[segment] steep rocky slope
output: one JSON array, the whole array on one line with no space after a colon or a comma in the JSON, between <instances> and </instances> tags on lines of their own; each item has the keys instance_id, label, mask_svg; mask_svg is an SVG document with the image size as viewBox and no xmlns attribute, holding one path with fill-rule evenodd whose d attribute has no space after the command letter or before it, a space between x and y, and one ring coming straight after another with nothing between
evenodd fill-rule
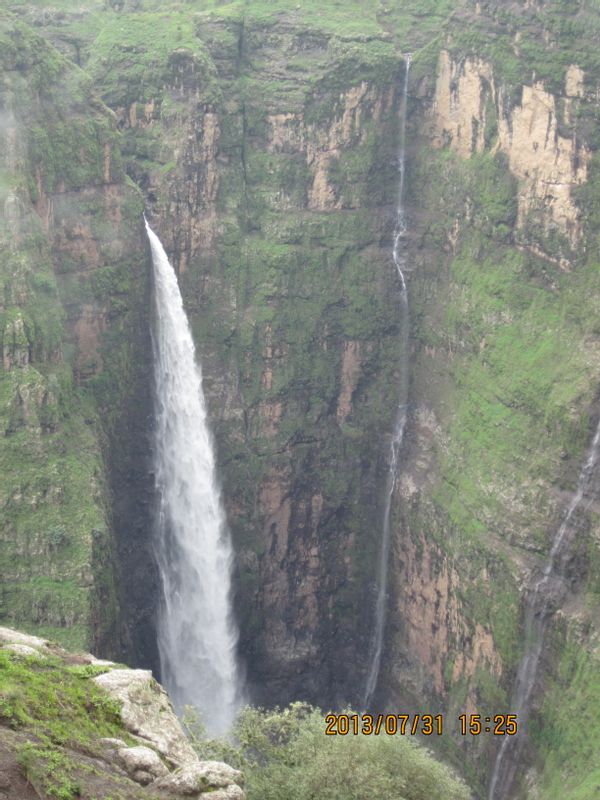
<instances>
[{"instance_id":1,"label":"steep rocky slope","mask_svg":"<svg viewBox=\"0 0 600 800\"><path fill-rule=\"evenodd\" d=\"M7 19L2 26L2 236L3 242L1 319L3 360L0 457L3 471L1 552L2 576L1 618L25 624L74 646L89 645L119 651L117 624L119 600L114 532L126 529L129 542L117 538L121 550L133 547L137 530L146 538L151 527L143 505L145 486L153 486L148 475L148 443L143 439L148 413L148 378L145 366L149 340L147 318L147 261L141 223L143 202L138 190L125 178L114 116L92 93L89 78L22 23ZM127 596L133 604L146 602L139 577L137 598ZM137 568L144 569L143 554Z\"/></svg>"},{"instance_id":2,"label":"steep rocky slope","mask_svg":"<svg viewBox=\"0 0 600 800\"><path fill-rule=\"evenodd\" d=\"M12 2L14 11L85 71L47 54L87 87L74 118L107 119L110 177L99 154L94 172L68 191L91 191L94 204L111 192L121 214L95 206L95 229L74 201L76 224L63 234L51 184L38 199L35 166L71 180L65 154L40 155L28 121L33 114L42 130L53 124L30 99L18 111L32 143L17 172L31 176L18 197L44 232L48 274L58 273L58 296L45 306L55 316L65 306L62 357L53 361L51 335L40 335L47 353L34 355L49 377L60 365L75 378L67 419L83 423L101 489L89 512L101 521L73 527L65 504L54 515L65 530L103 530L94 581L82 588L86 603L110 596L92 619L111 629L99 644L152 666L152 608L158 597L148 539L152 505L146 430L149 407L145 251L137 221L143 201L123 179L123 170L137 183L154 224L176 264L204 368L228 510L238 555L236 584L242 648L255 698L273 703L301 697L328 705L361 699L367 659L386 457L397 388L398 302L390 251L397 189L396 153L403 52L414 51L410 85L408 194L412 364L409 426L395 501L390 624L378 699L392 710L444 710L453 733L438 742L462 763L481 795L497 743L492 736L459 737L457 714L506 712L522 648L523 600L530 576L541 568L585 457L599 413L597 91L600 72L593 43L600 21L592 2L320 4L187 2L168 9L149 2L89 3L76 10ZM531 768L520 796L593 798L597 695L598 530L595 507L590 496L567 567L568 579L544 647L527 763ZM54 529L40 526L28 501L19 513L41 542L18 560L13 556L29 534L7 528L6 559L20 568L14 585L29 583ZM27 325L7 316L8 377L35 375L20 343ZM39 423L37 458L36 471L52 463L52 442ZM51 625L29 608L10 604L4 617ZM79 564L68 550L50 556L60 576ZM69 146L69 152L96 153L96 139ZM126 242L115 255L93 242ZM11 74L22 79L28 68L13 57ZM53 608L61 595L53 583L46 602ZM52 106L68 93L56 80ZM67 444L87 453L77 432ZM86 564L94 552L84 533ZM92 88L115 116L91 98Z\"/></svg>"},{"instance_id":3,"label":"steep rocky slope","mask_svg":"<svg viewBox=\"0 0 600 800\"><path fill-rule=\"evenodd\" d=\"M594 142L587 121L597 113L594 73L583 70L585 46L579 39L567 47L566 20L582 36L594 30L595 16L582 3L579 15L557 3L543 13L538 6L482 9L483 4L453 19L440 52L424 53L422 67L415 58L412 130L428 133L427 147L414 148L411 186L413 198L413 423L397 500L395 628L388 686L396 685L398 702L410 692L419 706L425 693L454 717L464 709L485 715L510 707L515 672L528 643L523 636L523 601L532 576L539 575L574 488L598 421L598 262L595 202ZM599 722L587 703L597 696L598 540L593 491L599 480L595 475L565 566L566 582L550 601L557 610L543 650L526 761L535 765L524 780L520 796L552 797L559 791L592 798L597 779L594 734L584 742L578 732L581 721L591 733ZM542 64L528 37L548 24L546 42L562 65ZM498 748L497 742L482 736L457 741L468 756Z\"/></svg>"},{"instance_id":4,"label":"steep rocky slope","mask_svg":"<svg viewBox=\"0 0 600 800\"><path fill-rule=\"evenodd\" d=\"M214 413L225 492L238 555L238 609L250 680L257 697L281 702L297 694L325 703L358 698L356 642L367 638L377 537L360 535L378 526L377 492L383 468L382 446L394 412L394 357L398 327L393 274L389 271L389 242L396 178L394 166L398 116L398 82L403 65L388 37L375 32L367 39L350 30L344 38L322 29L306 31L300 14L264 18L233 9L229 15L161 16L170 47L152 52L141 81L132 72L158 18L149 12L130 16L126 27L116 15L95 38L87 67L104 99L115 111L121 125L130 173L144 189L157 228L178 269L206 375L206 388Z\"/></svg>"},{"instance_id":5,"label":"steep rocky slope","mask_svg":"<svg viewBox=\"0 0 600 800\"><path fill-rule=\"evenodd\" d=\"M81 653L69 653L48 641L7 628L0 628L0 796L5 800L23 800L27 798L103 798L168 800L183 796L197 800L208 792L213 800L244 800L243 775L222 762L199 760L184 733L165 692L148 671L131 669Z\"/></svg>"}]
</instances>

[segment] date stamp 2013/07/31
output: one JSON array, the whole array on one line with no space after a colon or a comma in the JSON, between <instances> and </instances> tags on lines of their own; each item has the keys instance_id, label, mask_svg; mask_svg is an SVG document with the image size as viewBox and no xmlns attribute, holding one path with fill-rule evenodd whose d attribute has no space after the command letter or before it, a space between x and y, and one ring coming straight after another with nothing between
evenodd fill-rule
<instances>
[{"instance_id":1,"label":"date stamp 2013/07/31","mask_svg":"<svg viewBox=\"0 0 600 800\"><path fill-rule=\"evenodd\" d=\"M443 714L345 714L330 714L325 717L325 735L397 735L442 735L445 729L445 718ZM453 730L463 736L474 736L486 733L512 736L518 732L517 714L497 714L489 716L483 716L479 714L463 714L453 718Z\"/></svg>"}]
</instances>

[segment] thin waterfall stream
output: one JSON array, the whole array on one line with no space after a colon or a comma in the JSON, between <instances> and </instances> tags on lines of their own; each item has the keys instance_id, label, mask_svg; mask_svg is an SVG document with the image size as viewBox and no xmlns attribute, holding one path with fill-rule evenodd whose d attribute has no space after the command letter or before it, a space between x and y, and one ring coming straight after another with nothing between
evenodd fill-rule
<instances>
[{"instance_id":1,"label":"thin waterfall stream","mask_svg":"<svg viewBox=\"0 0 600 800\"><path fill-rule=\"evenodd\" d=\"M187 704L197 708L210 734L223 734L229 729L240 701L240 681L235 655L238 633L232 617L230 599L233 552L217 481L214 452L202 386L202 377L175 272L160 241L146 221L146 228L152 252L156 319L153 335L154 371L156 394L155 475L160 504L155 550L162 583L163 595L157 623L161 677L179 713Z\"/></svg>"},{"instance_id":2,"label":"thin waterfall stream","mask_svg":"<svg viewBox=\"0 0 600 800\"><path fill-rule=\"evenodd\" d=\"M403 87L398 158L399 182L397 212L392 254L400 285L400 347L398 396L399 400L390 447L389 463L386 482L381 541L377 577L377 593L374 626L363 706L369 709L377 684L380 671L386 621L389 559L391 543L391 513L392 501L398 473L398 460L406 426L407 416L409 353L408 349L410 329L408 295L404 272L406 264L405 245L407 226L404 198L406 150L406 123L409 73L412 54L405 54L406 63Z\"/></svg>"},{"instance_id":3,"label":"thin waterfall stream","mask_svg":"<svg viewBox=\"0 0 600 800\"><path fill-rule=\"evenodd\" d=\"M600 456L600 426L599 422L584 464L580 472L576 488L553 542L548 558L541 575L537 575L529 588L525 603L525 619L524 628L526 649L518 669L513 694L511 710L518 717L518 733L513 736L505 736L496 756L489 786L488 800L502 800L508 797L519 765L519 758L525 737L531 696L535 686L547 623L555 610L555 598L558 590L564 592L564 581L565 559L577 528L577 514L589 488L592 477Z\"/></svg>"}]
</instances>

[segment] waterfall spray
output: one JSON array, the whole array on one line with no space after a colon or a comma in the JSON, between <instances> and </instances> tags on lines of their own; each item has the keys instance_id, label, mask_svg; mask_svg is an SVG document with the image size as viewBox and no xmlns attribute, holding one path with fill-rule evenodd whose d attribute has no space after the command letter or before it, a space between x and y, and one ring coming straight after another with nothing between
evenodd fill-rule
<instances>
[{"instance_id":1,"label":"waterfall spray","mask_svg":"<svg viewBox=\"0 0 600 800\"><path fill-rule=\"evenodd\" d=\"M576 522L575 516L584 499L600 455L600 426L599 422L584 465L579 475L577 486L555 538L542 574L533 581L526 597L524 626L526 649L517 673L513 695L512 712L518 716L518 733L513 736L505 736L496 756L489 787L488 800L501 800L508 797L518 768L519 758L524 741L524 732L529 714L529 703L535 684L547 623L553 612L550 601L552 587L562 584L566 555L575 532Z\"/></svg>"},{"instance_id":2,"label":"waterfall spray","mask_svg":"<svg viewBox=\"0 0 600 800\"><path fill-rule=\"evenodd\" d=\"M371 657L368 671L363 703L365 709L370 706L377 684L380 670L386 619L387 603L388 569L391 541L391 506L398 473L398 460L407 420L408 378L409 359L408 354L409 332L410 333L408 296L404 273L405 267L405 239L407 228L404 200L406 123L409 73L411 58L411 54L405 54L406 65L403 88L398 159L399 181L397 213L392 255L400 286L400 329L401 351L399 364L400 380L398 394L399 400L390 447L389 465L386 482L380 553L379 552L377 596L375 610L375 622L370 653Z\"/></svg>"},{"instance_id":3,"label":"waterfall spray","mask_svg":"<svg viewBox=\"0 0 600 800\"><path fill-rule=\"evenodd\" d=\"M235 655L237 631L231 616L230 599L232 549L217 482L213 447L207 419L200 366L196 363L194 345L174 270L158 238L146 222L146 228L151 247L154 275L156 322L153 339L157 418L155 445L156 484L160 499L156 553L163 591L158 620L158 641L162 680L179 712L186 705L197 707L210 734L224 734L233 721L239 700L239 681Z\"/></svg>"}]
</instances>

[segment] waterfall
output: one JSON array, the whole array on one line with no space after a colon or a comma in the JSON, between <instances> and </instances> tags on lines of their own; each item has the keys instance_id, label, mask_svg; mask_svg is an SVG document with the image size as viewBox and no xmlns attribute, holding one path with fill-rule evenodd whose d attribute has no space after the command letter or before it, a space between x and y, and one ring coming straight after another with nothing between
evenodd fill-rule
<instances>
[{"instance_id":1,"label":"waterfall","mask_svg":"<svg viewBox=\"0 0 600 800\"><path fill-rule=\"evenodd\" d=\"M488 800L501 800L509 795L517 770L529 712L529 701L535 685L547 622L555 610L552 606L552 598L560 590L564 591L564 580L565 556L576 530L576 514L584 499L600 455L600 426L599 422L584 465L579 475L577 486L554 540L542 574L537 576L531 584L525 600L525 651L517 672L511 710L518 718L518 733L513 736L505 736L496 756L489 787Z\"/></svg>"},{"instance_id":2,"label":"waterfall","mask_svg":"<svg viewBox=\"0 0 600 800\"><path fill-rule=\"evenodd\" d=\"M405 240L407 226L404 202L406 125L409 71L412 54L405 54L406 65L403 86L398 160L399 180L397 213L392 252L393 260L400 284L400 331L401 349L399 363L400 377L398 395L399 399L390 446L389 464L386 482L381 541L377 577L377 592L374 627L370 652L370 660L364 697L364 709L369 707L376 688L380 670L386 620L388 581L388 566L391 542L391 513L392 501L398 473L398 460L407 420L408 378L409 361L408 350L410 328L408 296L404 273L405 267Z\"/></svg>"},{"instance_id":3,"label":"waterfall","mask_svg":"<svg viewBox=\"0 0 600 800\"><path fill-rule=\"evenodd\" d=\"M237 635L230 608L232 549L218 488L212 440L208 425L200 365L196 363L194 345L174 270L159 239L145 221L153 260L156 321L153 338L157 420L155 440L155 472L160 504L156 545L156 555L162 583L163 595L157 623L161 676L178 712L186 705L196 706L210 734L223 734L233 721L239 700L239 683L235 655Z\"/></svg>"}]
</instances>

